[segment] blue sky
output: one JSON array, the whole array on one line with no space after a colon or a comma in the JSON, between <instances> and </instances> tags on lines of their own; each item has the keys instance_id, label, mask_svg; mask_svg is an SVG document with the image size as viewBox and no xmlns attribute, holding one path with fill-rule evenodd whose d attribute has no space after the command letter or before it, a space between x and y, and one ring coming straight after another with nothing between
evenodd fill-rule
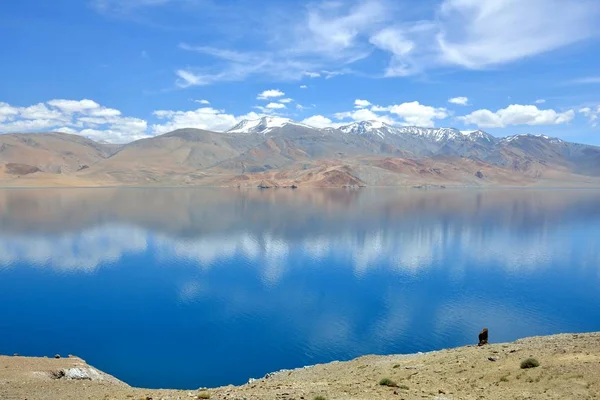
<instances>
[{"instance_id":1,"label":"blue sky","mask_svg":"<svg viewBox=\"0 0 600 400\"><path fill-rule=\"evenodd\" d=\"M394 0L305 1L297 0L116 0L20 0L0 4L0 44L2 51L0 90L0 133L58 130L85 135L97 140L125 142L186 127L224 131L241 119L272 115L284 116L316 126L332 126L375 118L395 125L450 126L462 129L482 129L498 137L520 133L542 133L573 141L600 145L600 2L596 0L428 0L424 1Z\"/></svg>"}]
</instances>

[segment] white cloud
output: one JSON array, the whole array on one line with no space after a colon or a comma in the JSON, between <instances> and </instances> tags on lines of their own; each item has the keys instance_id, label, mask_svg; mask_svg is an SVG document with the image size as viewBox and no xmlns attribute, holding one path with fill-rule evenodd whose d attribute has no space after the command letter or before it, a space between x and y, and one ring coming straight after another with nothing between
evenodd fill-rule
<instances>
[{"instance_id":1,"label":"white cloud","mask_svg":"<svg viewBox=\"0 0 600 400\"><path fill-rule=\"evenodd\" d=\"M553 50L580 41L598 33L598 26L597 22L600 10L599 2L585 0L576 2L563 0L529 0L525 3L511 0L444 0L440 8L439 19L439 32L436 36L443 59L449 63L475 69L506 63Z\"/></svg>"},{"instance_id":2,"label":"white cloud","mask_svg":"<svg viewBox=\"0 0 600 400\"><path fill-rule=\"evenodd\" d=\"M385 77L400 77L409 75L415 73L416 69L409 54L414 50L415 46L414 42L406 38L404 30L394 27L389 27L378 32L370 38L370 43L382 50L391 53L391 60L385 72Z\"/></svg>"},{"instance_id":3,"label":"white cloud","mask_svg":"<svg viewBox=\"0 0 600 400\"><path fill-rule=\"evenodd\" d=\"M0 122L2 122L10 119L14 117L19 114L19 109L8 104L3 102L0 102Z\"/></svg>"},{"instance_id":4,"label":"white cloud","mask_svg":"<svg viewBox=\"0 0 600 400\"><path fill-rule=\"evenodd\" d=\"M370 110L364 108L346 112L340 112L335 114L335 117L340 120L345 120L350 119L354 121L380 121L392 125L396 123L390 116L382 115L377 114Z\"/></svg>"},{"instance_id":5,"label":"white cloud","mask_svg":"<svg viewBox=\"0 0 600 400\"><path fill-rule=\"evenodd\" d=\"M152 132L155 134L163 134L177 129L186 128L194 128L215 131L224 131L230 128L236 124L239 120L234 115L228 114L210 107L204 107L196 110L188 111L158 110L153 113L158 119L166 121L165 123L152 125Z\"/></svg>"},{"instance_id":6,"label":"white cloud","mask_svg":"<svg viewBox=\"0 0 600 400\"><path fill-rule=\"evenodd\" d=\"M70 113L82 113L91 110L100 108L99 104L92 100L87 99L79 100L80 101L74 100L57 99L55 100L51 100L46 103L49 105L55 107L65 112Z\"/></svg>"},{"instance_id":7,"label":"white cloud","mask_svg":"<svg viewBox=\"0 0 600 400\"><path fill-rule=\"evenodd\" d=\"M67 127L61 127L57 129L55 129L56 132L60 132L70 134L78 134L79 132L75 129Z\"/></svg>"},{"instance_id":8,"label":"white cloud","mask_svg":"<svg viewBox=\"0 0 600 400\"><path fill-rule=\"evenodd\" d=\"M316 128L321 128L330 127L335 125L332 120L328 118L321 115L315 115L310 117L303 120L302 123Z\"/></svg>"},{"instance_id":9,"label":"white cloud","mask_svg":"<svg viewBox=\"0 0 600 400\"><path fill-rule=\"evenodd\" d=\"M193 86L205 85L210 83L210 81L202 78L200 75L197 75L189 71L180 69L175 72L178 78L176 81L176 85L182 88Z\"/></svg>"},{"instance_id":10,"label":"white cloud","mask_svg":"<svg viewBox=\"0 0 600 400\"><path fill-rule=\"evenodd\" d=\"M578 112L587 117L590 123L594 127L598 125L598 122L600 118L600 105L599 105L594 108L595 107L585 107L578 110Z\"/></svg>"},{"instance_id":11,"label":"white cloud","mask_svg":"<svg viewBox=\"0 0 600 400\"><path fill-rule=\"evenodd\" d=\"M210 103L210 101L203 99L199 100L194 100L194 102L204 105L209 105Z\"/></svg>"},{"instance_id":12,"label":"white cloud","mask_svg":"<svg viewBox=\"0 0 600 400\"><path fill-rule=\"evenodd\" d=\"M371 104L368 100L356 99L354 102L355 109L356 108L364 108L370 106Z\"/></svg>"},{"instance_id":13,"label":"white cloud","mask_svg":"<svg viewBox=\"0 0 600 400\"><path fill-rule=\"evenodd\" d=\"M570 122L574 118L575 113L572 109L561 113L551 109L541 110L534 105L525 105L513 104L503 109L500 109L495 112L485 109L481 109L464 116L457 118L465 123L475 125L481 128L492 128L505 127L511 125L556 125Z\"/></svg>"},{"instance_id":14,"label":"white cloud","mask_svg":"<svg viewBox=\"0 0 600 400\"><path fill-rule=\"evenodd\" d=\"M302 89L306 89L309 87L306 85L301 85L300 88Z\"/></svg>"},{"instance_id":15,"label":"white cloud","mask_svg":"<svg viewBox=\"0 0 600 400\"><path fill-rule=\"evenodd\" d=\"M448 102L454 104L461 105L466 106L464 105L468 105L468 99L467 97L459 96L461 97L456 97L448 99Z\"/></svg>"},{"instance_id":16,"label":"white cloud","mask_svg":"<svg viewBox=\"0 0 600 400\"><path fill-rule=\"evenodd\" d=\"M266 105L267 110L268 109L282 109L286 108L285 104L279 103L275 103L273 102Z\"/></svg>"},{"instance_id":17,"label":"white cloud","mask_svg":"<svg viewBox=\"0 0 600 400\"><path fill-rule=\"evenodd\" d=\"M321 74L317 72L305 72L307 71L303 72L303 75L308 77L311 78L316 78L321 76Z\"/></svg>"},{"instance_id":18,"label":"white cloud","mask_svg":"<svg viewBox=\"0 0 600 400\"><path fill-rule=\"evenodd\" d=\"M279 100L280 103L284 103L287 104L293 102L294 100L290 98L284 98Z\"/></svg>"},{"instance_id":19,"label":"white cloud","mask_svg":"<svg viewBox=\"0 0 600 400\"><path fill-rule=\"evenodd\" d=\"M565 47L599 34L600 3L595 0L530 0L523 2L512 0L442 0L422 8L423 14L415 19L398 1L384 0L319 0L290 10L288 3L280 9L274 6L266 10L266 15L276 15L278 18L264 18L260 28L247 26L245 32L260 31L264 36L255 39L257 50L224 49L202 46L180 45L181 50L198 52L215 58L215 63L206 65L203 58L202 68L188 68L177 71L179 86L204 85L222 81L240 81L254 75L262 75L277 80L299 80L306 77L331 77L350 72L350 66L360 60L383 53L390 58L384 73L373 74L373 71L357 71L372 76L398 77L416 74L429 69L457 66L469 69L482 69L513 62ZM248 23L256 24L256 19L248 19ZM592 78L589 83L598 82L597 78Z\"/></svg>"},{"instance_id":20,"label":"white cloud","mask_svg":"<svg viewBox=\"0 0 600 400\"><path fill-rule=\"evenodd\" d=\"M267 100L273 98L281 97L285 96L285 93L277 89L273 89L269 90L266 90L261 93L257 96L257 99L262 100Z\"/></svg>"},{"instance_id":21,"label":"white cloud","mask_svg":"<svg viewBox=\"0 0 600 400\"><path fill-rule=\"evenodd\" d=\"M79 100L55 99L25 107L16 107L0 102L0 132L17 132L58 131L73 134L77 133L95 139L117 142L126 142L147 137L147 122L142 119L122 116L119 110L105 107L92 100L87 99Z\"/></svg>"},{"instance_id":22,"label":"white cloud","mask_svg":"<svg viewBox=\"0 0 600 400\"><path fill-rule=\"evenodd\" d=\"M406 102L401 104L388 107L389 112L398 116L405 120L400 124L405 125L413 125L423 127L431 127L435 126L434 119L446 119L449 115L446 109L423 105L416 101L411 102Z\"/></svg>"},{"instance_id":23,"label":"white cloud","mask_svg":"<svg viewBox=\"0 0 600 400\"><path fill-rule=\"evenodd\" d=\"M546 100L544 99L538 99L534 102L537 104L542 104L546 103Z\"/></svg>"},{"instance_id":24,"label":"white cloud","mask_svg":"<svg viewBox=\"0 0 600 400\"><path fill-rule=\"evenodd\" d=\"M435 126L435 120L448 118L449 114L445 108L439 108L420 104L419 102L414 101L393 105L385 106L373 105L369 108L358 108L352 111L344 112L339 112L333 115L339 120L350 119L354 121L371 121L369 120L380 121L392 125L431 127ZM355 107L359 104L365 104L360 100L356 100L360 103L355 103Z\"/></svg>"}]
</instances>

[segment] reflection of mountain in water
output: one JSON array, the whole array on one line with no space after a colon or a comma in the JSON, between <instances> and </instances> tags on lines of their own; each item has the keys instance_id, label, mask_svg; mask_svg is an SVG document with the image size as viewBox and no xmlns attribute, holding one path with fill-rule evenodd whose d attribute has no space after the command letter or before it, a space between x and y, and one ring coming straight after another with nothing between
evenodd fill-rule
<instances>
[{"instance_id":1,"label":"reflection of mountain in water","mask_svg":"<svg viewBox=\"0 0 600 400\"><path fill-rule=\"evenodd\" d=\"M194 261L204 269L236 256L263 264L264 281L275 282L283 274L289 257L300 257L308 261L335 257L352 266L358 275L377 265L412 274L428 268L434 261L453 259L452 268L461 269L466 263L499 264L510 270L533 269L557 260L584 257L599 260L598 245L600 212L598 191L552 190L429 191L377 189L367 190L257 191L194 189L51 189L45 190L9 190L0 192L0 265L5 266L20 261L66 269L92 270L104 263L116 261L125 254L153 250L160 258L176 257ZM588 232L575 240L564 235L585 228Z\"/></svg>"},{"instance_id":2,"label":"reflection of mountain in water","mask_svg":"<svg viewBox=\"0 0 600 400\"><path fill-rule=\"evenodd\" d=\"M0 353L10 354L34 347L39 354L76 353L95 365L135 385L192 387L240 383L274 370L348 358L370 353L410 353L472 343L482 326L490 328L495 341L513 340L522 336L598 329L598 283L600 279L600 191L438 191L394 190L252 191L193 189L0 190L0 296L5 324L0 331Z\"/></svg>"}]
</instances>

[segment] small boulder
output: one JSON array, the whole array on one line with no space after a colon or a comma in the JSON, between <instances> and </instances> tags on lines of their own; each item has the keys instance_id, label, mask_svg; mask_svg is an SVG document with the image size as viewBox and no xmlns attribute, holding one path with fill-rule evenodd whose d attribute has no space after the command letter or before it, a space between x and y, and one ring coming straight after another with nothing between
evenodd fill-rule
<instances>
[{"instance_id":1,"label":"small boulder","mask_svg":"<svg viewBox=\"0 0 600 400\"><path fill-rule=\"evenodd\" d=\"M477 178L482 179L484 178L484 174L480 171L477 171L475 175Z\"/></svg>"},{"instance_id":2,"label":"small boulder","mask_svg":"<svg viewBox=\"0 0 600 400\"><path fill-rule=\"evenodd\" d=\"M60 359L62 357L58 354L57 354L53 357L56 359Z\"/></svg>"},{"instance_id":3,"label":"small boulder","mask_svg":"<svg viewBox=\"0 0 600 400\"><path fill-rule=\"evenodd\" d=\"M488 329L486 328L484 328L480 333L478 337L479 339L479 341L478 346L482 346L486 344L488 344Z\"/></svg>"}]
</instances>

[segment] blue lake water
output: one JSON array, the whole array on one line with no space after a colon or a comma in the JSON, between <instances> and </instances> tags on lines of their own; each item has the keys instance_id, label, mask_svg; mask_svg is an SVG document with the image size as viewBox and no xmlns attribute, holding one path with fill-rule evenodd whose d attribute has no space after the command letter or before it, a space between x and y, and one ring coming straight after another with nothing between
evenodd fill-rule
<instances>
[{"instance_id":1,"label":"blue lake water","mask_svg":"<svg viewBox=\"0 0 600 400\"><path fill-rule=\"evenodd\" d=\"M192 388L240 383L276 370L352 358L365 354L412 353L475 343L482 327L490 329L490 342L508 341L531 335L600 330L600 190L438 190L430 191L383 189L339 190L96 189L46 189L42 190L0 190L0 354L44 355L73 354L134 386Z\"/></svg>"}]
</instances>

